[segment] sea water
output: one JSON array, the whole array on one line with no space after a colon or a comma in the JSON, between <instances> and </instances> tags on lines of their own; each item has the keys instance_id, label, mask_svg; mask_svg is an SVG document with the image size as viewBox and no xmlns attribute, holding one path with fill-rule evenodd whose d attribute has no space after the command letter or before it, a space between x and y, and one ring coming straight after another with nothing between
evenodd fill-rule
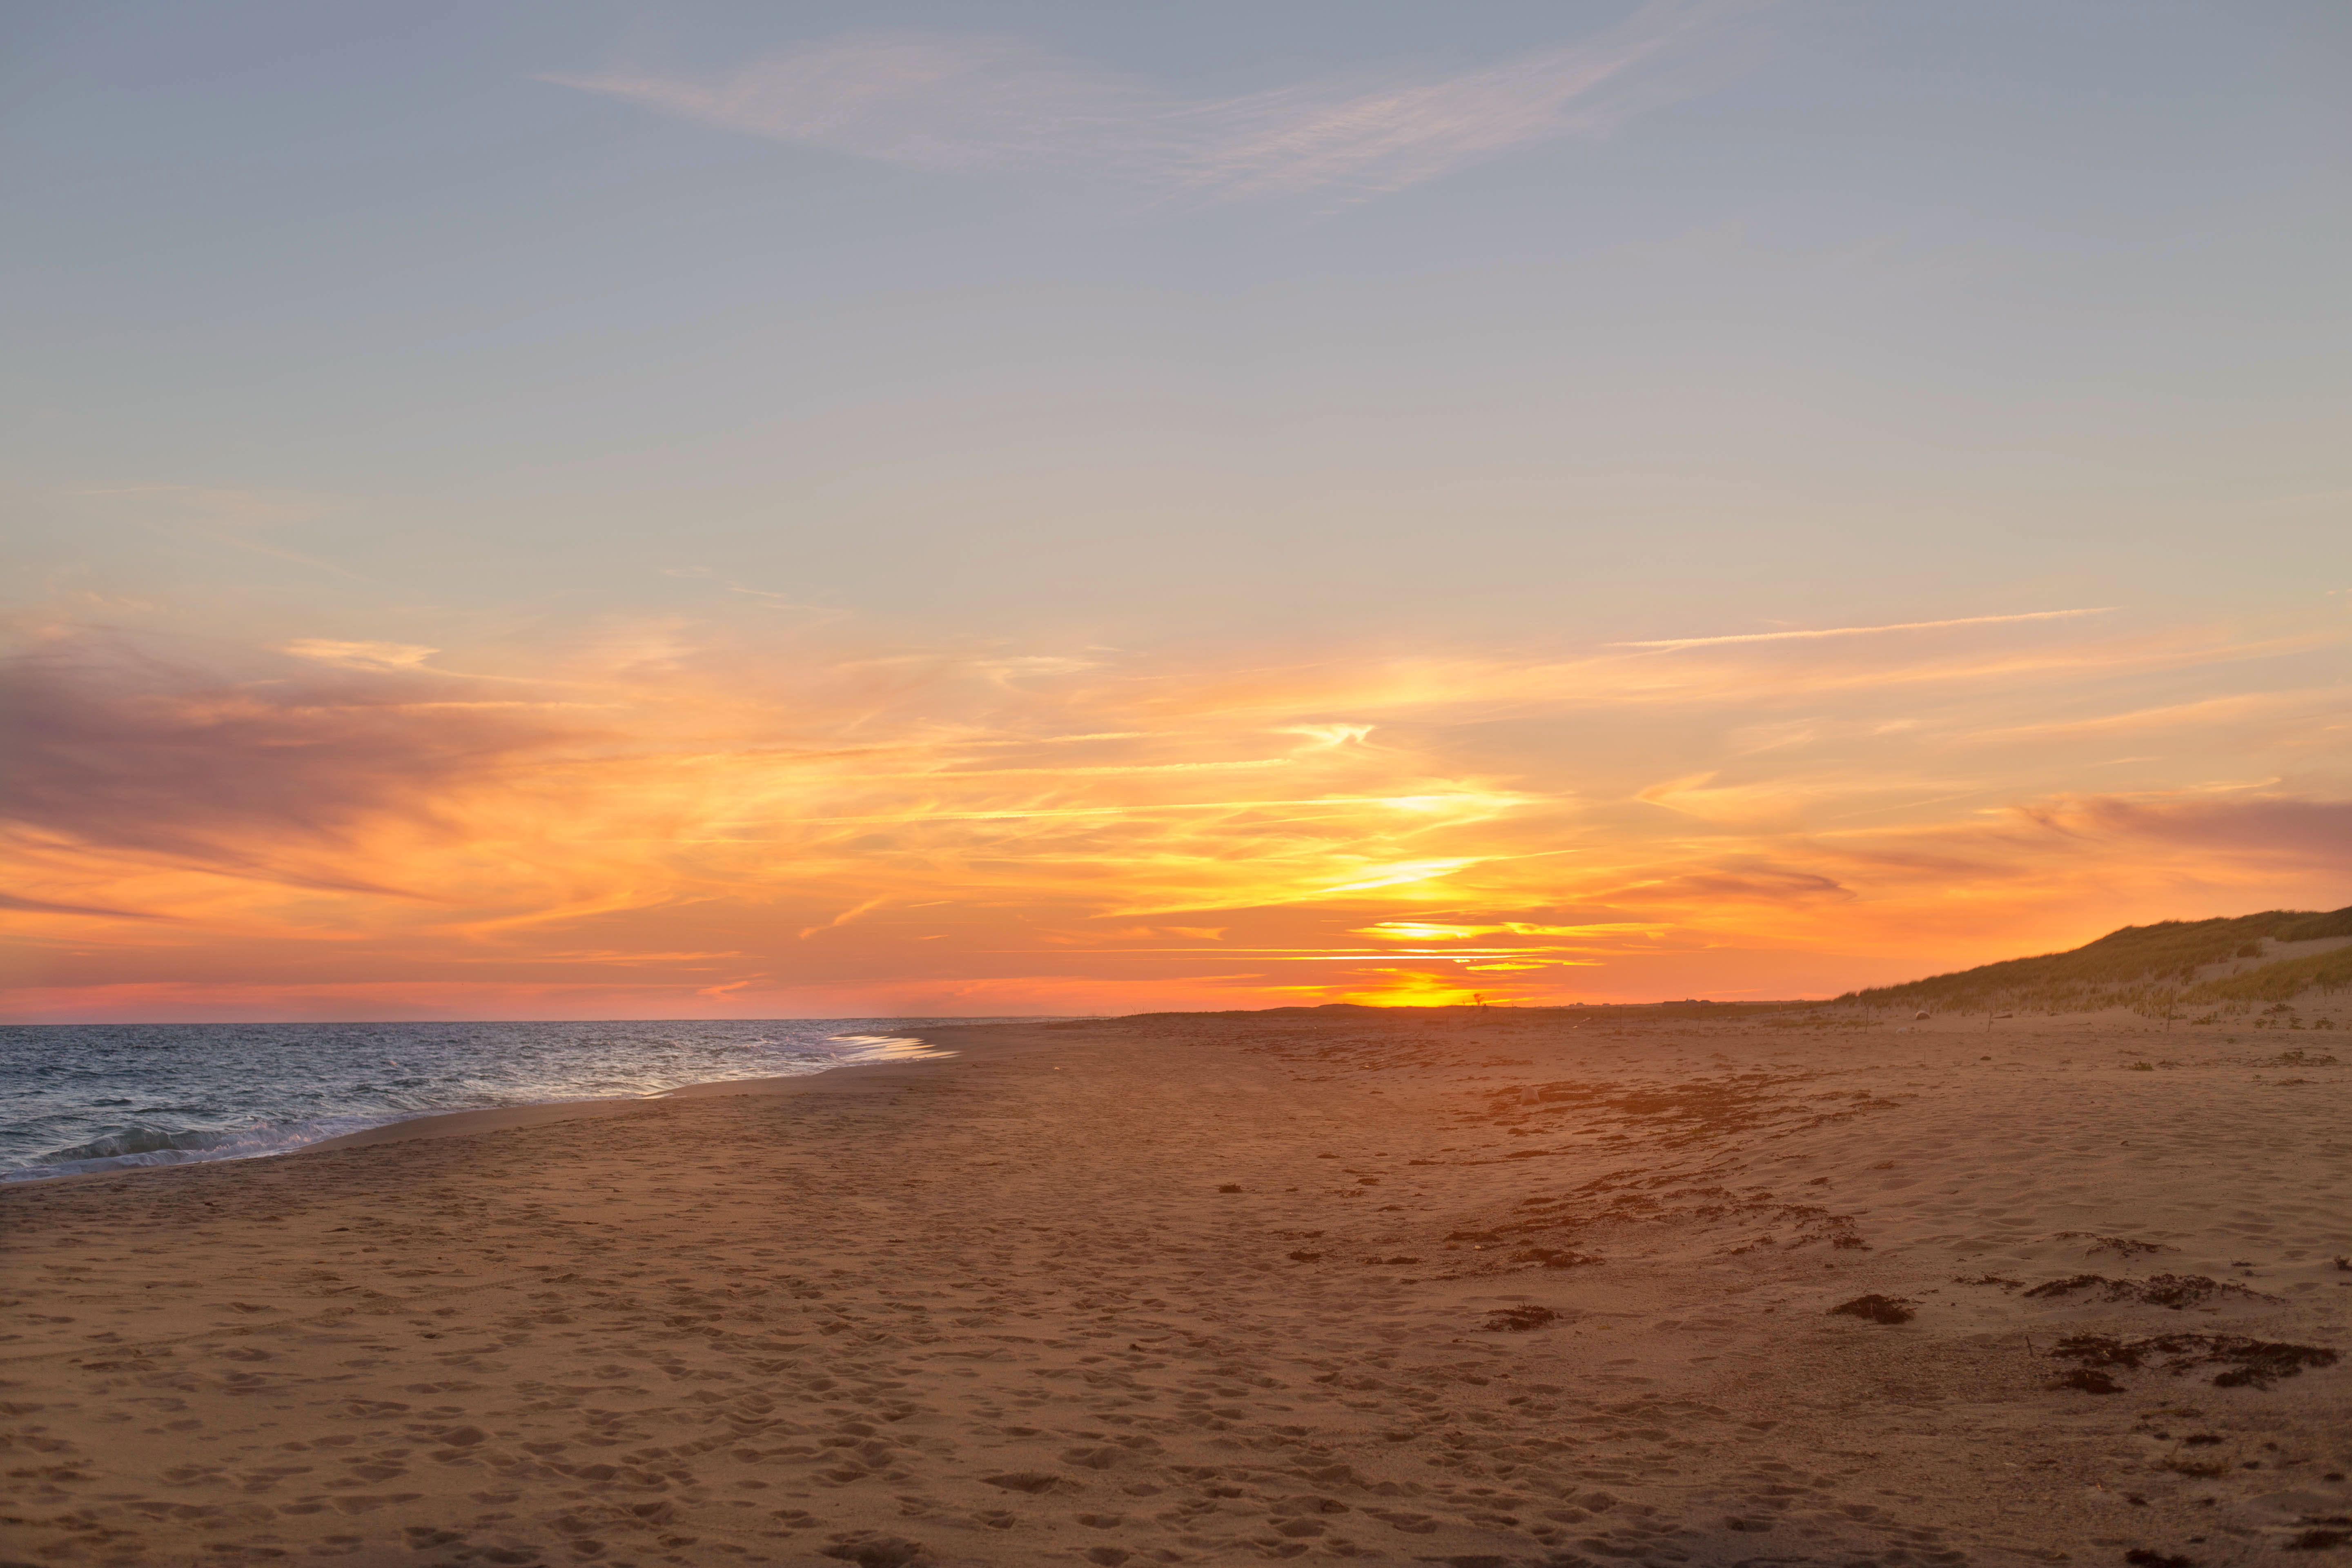
<instances>
[{"instance_id":1,"label":"sea water","mask_svg":"<svg viewBox=\"0 0 2352 1568\"><path fill-rule=\"evenodd\" d=\"M273 1155L362 1129L447 1110L656 1095L688 1084L814 1073L854 1063L944 1054L924 1042L922 1029L944 1024L1017 1021L1005 1019L868 1018L754 1021L0 1026L0 1180L26 1180L126 1167Z\"/></svg>"}]
</instances>

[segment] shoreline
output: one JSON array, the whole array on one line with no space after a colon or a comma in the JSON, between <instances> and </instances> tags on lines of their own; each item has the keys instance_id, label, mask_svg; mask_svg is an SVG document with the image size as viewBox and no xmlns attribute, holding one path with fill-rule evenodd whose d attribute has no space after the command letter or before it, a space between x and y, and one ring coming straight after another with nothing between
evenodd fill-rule
<instances>
[{"instance_id":1,"label":"shoreline","mask_svg":"<svg viewBox=\"0 0 2352 1568\"><path fill-rule=\"evenodd\" d=\"M941 1064L965 1053L944 1047L933 1055L877 1061L850 1061L804 1073L694 1082L645 1095L535 1102L419 1112L396 1120L279 1150L215 1158L122 1165L44 1176L0 1176L0 1190L45 1186L54 1184L282 1160L313 1152L435 1138L469 1135L617 1117L671 1100L730 1095L793 1093L814 1081L840 1074ZM928 1035L953 1030L1037 1028L1037 1023L940 1025L936 1030L895 1037L929 1042Z\"/></svg>"},{"instance_id":2,"label":"shoreline","mask_svg":"<svg viewBox=\"0 0 2352 1568\"><path fill-rule=\"evenodd\" d=\"M817 1081L852 1073L940 1064L962 1055L992 1054L987 1041L977 1041L926 1058L841 1064L805 1073L694 1082L647 1094L427 1111L280 1150L215 1159L114 1167L38 1177L0 1176L0 1191L211 1166L266 1163L319 1152L611 1119L677 1099L812 1092ZM922 1039L953 1032L1055 1029L1115 1026L1174 1026L1259 1019L1328 1026L1358 1022L1392 1027L1419 1015L1433 1027L1555 1025L1568 1031L1707 1027L1715 1021L1738 1028L1766 1012L1834 1007L1835 1002L1722 1003L1724 1009L1755 1008L1746 1018L1710 1019L1666 1010L1717 1004L1661 1004L1584 1009L1496 1007L1485 1011L1483 1023L1475 1009L1331 1007L1065 1017L1042 1020L946 1024L896 1037ZM1859 1026L1840 1019L1846 1038L2000 1038L2046 1026L2124 1037L2155 1035L2176 1045L2239 1046L2256 1030L2250 1021L2218 1026L2184 1026L2176 1036L2166 1024L2117 1008L2046 1016L2001 1014L1979 1026L1981 1015L1945 1012L1925 1025L1893 1015ZM2352 943L2345 939L2305 945L2330 948Z\"/></svg>"},{"instance_id":3,"label":"shoreline","mask_svg":"<svg viewBox=\"0 0 2352 1568\"><path fill-rule=\"evenodd\" d=\"M632 1114L671 1101L745 1096L772 1096L839 1091L840 1084L826 1085L823 1080L844 1079L853 1086L891 1081L892 1076L943 1067L968 1056L982 1061L1024 1047L982 1044L976 1048L944 1048L932 1056L873 1062L849 1062L807 1073L697 1082L638 1097L436 1112L303 1145L274 1158L433 1138L514 1131L574 1121L598 1120ZM1036 1024L943 1026L933 1033L981 1029L1035 1029Z\"/></svg>"}]
</instances>

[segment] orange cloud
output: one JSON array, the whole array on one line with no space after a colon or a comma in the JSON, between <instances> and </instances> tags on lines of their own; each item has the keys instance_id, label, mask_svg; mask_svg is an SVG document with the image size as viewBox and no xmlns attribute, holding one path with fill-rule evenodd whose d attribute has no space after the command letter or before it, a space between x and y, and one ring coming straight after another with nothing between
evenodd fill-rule
<instances>
[{"instance_id":1,"label":"orange cloud","mask_svg":"<svg viewBox=\"0 0 2352 1568\"><path fill-rule=\"evenodd\" d=\"M13 1016L605 1016L1053 1012L1469 993L1536 1001L1823 991L2079 941L2127 921L2352 900L2346 731L2324 700L2347 637L2334 626L2152 627L2095 618L1967 617L1883 637L1770 639L1518 660L1463 652L1279 664L1246 649L1226 657L845 649L838 626L747 645L682 625L618 629L499 674L500 699L482 701L480 678L437 673L420 645L348 639L192 663L102 638L51 637L4 672L15 721L1 839ZM2109 736L2121 728L2143 754L2118 767Z\"/></svg>"}]
</instances>

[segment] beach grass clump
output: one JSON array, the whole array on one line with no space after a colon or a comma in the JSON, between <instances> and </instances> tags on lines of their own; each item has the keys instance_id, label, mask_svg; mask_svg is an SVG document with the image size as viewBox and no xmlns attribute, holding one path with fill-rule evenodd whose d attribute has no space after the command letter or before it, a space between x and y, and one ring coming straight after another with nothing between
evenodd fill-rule
<instances>
[{"instance_id":1,"label":"beach grass clump","mask_svg":"<svg viewBox=\"0 0 2352 1568\"><path fill-rule=\"evenodd\" d=\"M2190 988L2182 994L2182 1001L2252 1004L2261 1003L2280 1004L2314 988L2328 994L2352 985L2352 946L2276 962L2238 974L2215 978Z\"/></svg>"},{"instance_id":2,"label":"beach grass clump","mask_svg":"<svg viewBox=\"0 0 2352 1568\"><path fill-rule=\"evenodd\" d=\"M2352 906L2331 912L2312 916L2274 932L2273 939L2284 942L2298 942L2336 937L2352 936Z\"/></svg>"}]
</instances>

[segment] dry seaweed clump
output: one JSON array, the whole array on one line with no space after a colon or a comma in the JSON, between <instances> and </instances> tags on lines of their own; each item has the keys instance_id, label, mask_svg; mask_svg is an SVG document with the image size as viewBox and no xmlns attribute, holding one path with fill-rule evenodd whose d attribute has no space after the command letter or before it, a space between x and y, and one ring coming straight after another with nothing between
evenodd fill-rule
<instances>
[{"instance_id":1,"label":"dry seaweed clump","mask_svg":"<svg viewBox=\"0 0 2352 1568\"><path fill-rule=\"evenodd\" d=\"M1536 1263L1546 1268L1566 1268L1601 1264L1606 1260L1601 1258L1568 1249L1542 1247L1529 1247L1511 1254L1509 1260L1516 1263Z\"/></svg>"},{"instance_id":2,"label":"dry seaweed clump","mask_svg":"<svg viewBox=\"0 0 2352 1568\"><path fill-rule=\"evenodd\" d=\"M1857 1297L1828 1310L1830 1315L1846 1315L1885 1325L1896 1325L1912 1321L1916 1315L1913 1307L1916 1304L1908 1300L1876 1294L1868 1294Z\"/></svg>"},{"instance_id":3,"label":"dry seaweed clump","mask_svg":"<svg viewBox=\"0 0 2352 1568\"><path fill-rule=\"evenodd\" d=\"M2084 1274L2048 1281L2023 1291L2028 1299L2053 1299L2089 1290L2106 1302L2137 1302L2163 1307L2176 1311L2203 1304L2218 1297L2233 1296L2263 1300L2277 1300L2243 1286L2200 1276L2158 1275L2143 1279L2118 1279L2095 1274Z\"/></svg>"},{"instance_id":4,"label":"dry seaweed clump","mask_svg":"<svg viewBox=\"0 0 2352 1568\"><path fill-rule=\"evenodd\" d=\"M2084 1249L2086 1256L2106 1250L2126 1258L2141 1254L2149 1254L2174 1249L2164 1244L2080 1231L2057 1232L2052 1240L2085 1239L2093 1244Z\"/></svg>"},{"instance_id":5,"label":"dry seaweed clump","mask_svg":"<svg viewBox=\"0 0 2352 1568\"><path fill-rule=\"evenodd\" d=\"M1559 1314L1551 1309L1539 1306L1523 1306L1489 1310L1485 1327L1486 1331L1529 1331L1556 1321Z\"/></svg>"},{"instance_id":6,"label":"dry seaweed clump","mask_svg":"<svg viewBox=\"0 0 2352 1568\"><path fill-rule=\"evenodd\" d=\"M923 1543L895 1536L860 1531L835 1537L835 1543L820 1549L820 1555L856 1565L856 1568L934 1568L938 1562Z\"/></svg>"},{"instance_id":7,"label":"dry seaweed clump","mask_svg":"<svg viewBox=\"0 0 2352 1568\"><path fill-rule=\"evenodd\" d=\"M2047 1386L2053 1390L2072 1390L2096 1394L2120 1394L2125 1387L2106 1373L2090 1367L2077 1367L2053 1380Z\"/></svg>"},{"instance_id":8,"label":"dry seaweed clump","mask_svg":"<svg viewBox=\"0 0 2352 1568\"><path fill-rule=\"evenodd\" d=\"M2242 1336L2178 1333L2129 1341L2102 1335L2076 1335L2062 1340L2051 1354L2057 1359L2076 1362L2081 1369L2105 1375L2109 1368L2137 1370L2154 1363L2177 1376L2193 1368L2218 1366L2223 1369L2210 1379L2215 1386L2267 1389L2277 1380L2298 1375L2306 1368L2336 1364L2339 1354L2331 1348L2262 1341ZM2092 1392L2115 1392L2063 1377L2060 1383Z\"/></svg>"}]
</instances>

